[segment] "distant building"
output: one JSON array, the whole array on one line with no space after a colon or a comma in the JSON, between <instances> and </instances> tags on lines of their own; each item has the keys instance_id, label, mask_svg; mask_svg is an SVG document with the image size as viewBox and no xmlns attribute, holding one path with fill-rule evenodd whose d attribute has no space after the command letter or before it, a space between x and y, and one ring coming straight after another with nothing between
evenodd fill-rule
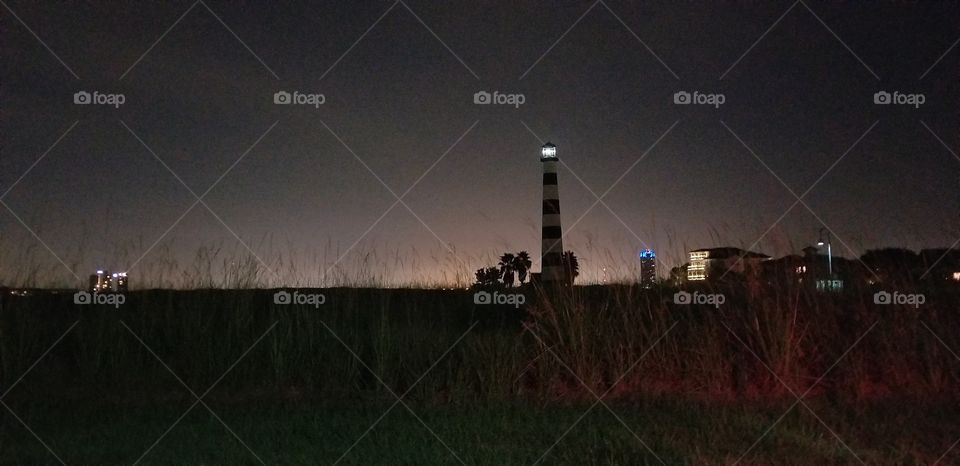
<instances>
[{"instance_id":1,"label":"distant building","mask_svg":"<svg viewBox=\"0 0 960 466\"><path fill-rule=\"evenodd\" d=\"M810 255L802 256L793 254L766 261L762 264L764 275L772 284L781 285L795 283L803 283L811 280L816 271L812 265L810 259Z\"/></svg>"},{"instance_id":2,"label":"distant building","mask_svg":"<svg viewBox=\"0 0 960 466\"><path fill-rule=\"evenodd\" d=\"M835 256L831 258L821 253L821 249L812 246L808 246L802 249L803 255L788 255L780 258L764 261L762 265L763 274L768 284L777 286L792 285L799 285L811 287L819 291L828 291L837 292L842 291L848 283L865 281L863 275L866 271L858 261Z\"/></svg>"},{"instance_id":3,"label":"distant building","mask_svg":"<svg viewBox=\"0 0 960 466\"><path fill-rule=\"evenodd\" d=\"M762 262L768 260L770 256L733 247L719 247L693 250L689 252L689 264L687 268L687 281L703 281L720 278L730 272L742 275L747 275L758 273Z\"/></svg>"},{"instance_id":4,"label":"distant building","mask_svg":"<svg viewBox=\"0 0 960 466\"><path fill-rule=\"evenodd\" d=\"M105 270L97 270L97 273L89 275L88 290L95 293L120 292L126 292L128 289L128 280L127 273L123 272L119 273L111 273Z\"/></svg>"},{"instance_id":5,"label":"distant building","mask_svg":"<svg viewBox=\"0 0 960 466\"><path fill-rule=\"evenodd\" d=\"M109 272L110 271L98 270L96 273L89 276L89 291L98 293L101 292L106 292L111 290L111 276Z\"/></svg>"},{"instance_id":6,"label":"distant building","mask_svg":"<svg viewBox=\"0 0 960 466\"><path fill-rule=\"evenodd\" d=\"M112 274L111 279L113 286L113 290L117 292L126 292L128 289L128 284L127 273L122 272Z\"/></svg>"},{"instance_id":7,"label":"distant building","mask_svg":"<svg viewBox=\"0 0 960 466\"><path fill-rule=\"evenodd\" d=\"M639 253L640 261L640 285L644 288L651 288L655 283L657 275L656 274L656 253L651 249L644 249Z\"/></svg>"}]
</instances>

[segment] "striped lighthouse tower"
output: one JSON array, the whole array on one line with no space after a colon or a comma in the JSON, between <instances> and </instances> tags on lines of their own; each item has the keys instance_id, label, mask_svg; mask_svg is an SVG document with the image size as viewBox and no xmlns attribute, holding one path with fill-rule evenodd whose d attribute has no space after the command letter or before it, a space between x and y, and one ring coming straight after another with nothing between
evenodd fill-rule
<instances>
[{"instance_id":1,"label":"striped lighthouse tower","mask_svg":"<svg viewBox=\"0 0 960 466\"><path fill-rule=\"evenodd\" d=\"M543 167L542 235L541 262L542 266L541 281L545 284L561 284L566 283L565 272L562 261L563 246L557 171L558 158L556 152L556 146L548 142L541 147L541 160Z\"/></svg>"}]
</instances>

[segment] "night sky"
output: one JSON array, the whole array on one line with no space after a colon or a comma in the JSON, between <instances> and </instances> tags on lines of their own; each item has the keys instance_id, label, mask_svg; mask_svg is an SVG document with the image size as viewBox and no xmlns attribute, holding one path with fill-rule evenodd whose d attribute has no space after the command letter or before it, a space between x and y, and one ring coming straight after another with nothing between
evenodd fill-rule
<instances>
[{"instance_id":1,"label":"night sky","mask_svg":"<svg viewBox=\"0 0 960 466\"><path fill-rule=\"evenodd\" d=\"M443 281L495 262L500 252L526 250L539 257L540 175L539 146L548 139L558 147L565 248L580 255L585 282L635 274L637 250L649 245L661 256L661 276L689 249L727 244L775 255L791 254L816 241L820 227L834 231L834 254L850 257L880 246L947 247L960 237L960 106L960 22L960 6L950 2L576 2L340 2L297 4L265 2L32 2L5 0L0 15L2 77L0 81L0 201L0 272L5 278L28 262L47 264L58 280L76 283L68 267L81 277L102 266L146 277L172 260L187 270L201 245L223 248L219 258L254 254L270 266L272 283L320 283L328 266L357 267L366 260L388 282ZM73 94L82 90L124 94L122 106L74 105ZM274 105L274 92L323 93L323 106ZM477 91L524 94L523 106L473 104ZM724 94L723 106L673 104L677 91ZM923 106L873 104L877 91L925 95Z\"/></svg>"}]
</instances>

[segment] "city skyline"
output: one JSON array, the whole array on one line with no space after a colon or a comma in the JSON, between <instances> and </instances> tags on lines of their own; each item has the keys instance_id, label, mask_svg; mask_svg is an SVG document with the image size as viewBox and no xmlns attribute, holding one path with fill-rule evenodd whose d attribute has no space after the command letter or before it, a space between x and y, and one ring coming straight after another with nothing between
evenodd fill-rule
<instances>
[{"instance_id":1,"label":"city skyline","mask_svg":"<svg viewBox=\"0 0 960 466\"><path fill-rule=\"evenodd\" d=\"M779 257L815 243L820 227L834 232L834 255L853 258L872 248L899 246L917 249L951 246L960 235L960 160L956 159L957 90L951 80L960 65L950 5L868 7L810 2L746 7L704 5L647 7L611 2L458 7L386 2L360 6L331 5L320 14L298 4L273 9L255 4L187 3L117 11L95 6L64 8L13 2L2 19L10 38L2 47L6 71L0 127L6 136L0 159L1 228L8 265L27 244L70 281L70 271L82 277L100 265L141 275L171 259L189 269L199 244L221 244L239 262L251 254L282 273L280 263L321 275L324 263L353 264L372 254L393 281L437 280L481 267L506 250L539 251L539 146L550 139L562 153L565 247L581 256L584 280L595 280L604 265L619 261L636 267L639 249L657 250L661 277L693 248L731 245ZM74 104L77 92L124 95L115 105ZM881 93L925 96L920 105L875 104ZM323 100L275 104L277 92L323 95ZM676 103L683 95L723 95L705 105ZM107 22L114 32L87 32L85 25ZM487 104L474 102L481 91L504 99Z\"/></svg>"}]
</instances>

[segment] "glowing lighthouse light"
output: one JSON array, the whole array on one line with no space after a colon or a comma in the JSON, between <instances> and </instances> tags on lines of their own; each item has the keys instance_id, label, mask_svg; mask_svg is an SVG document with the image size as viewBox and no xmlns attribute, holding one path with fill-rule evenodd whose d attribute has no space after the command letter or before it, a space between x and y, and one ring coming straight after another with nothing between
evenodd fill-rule
<instances>
[{"instance_id":1,"label":"glowing lighthouse light","mask_svg":"<svg viewBox=\"0 0 960 466\"><path fill-rule=\"evenodd\" d=\"M548 159L557 159L556 152L556 146L549 142L548 142L542 146L541 151L541 160Z\"/></svg>"}]
</instances>

